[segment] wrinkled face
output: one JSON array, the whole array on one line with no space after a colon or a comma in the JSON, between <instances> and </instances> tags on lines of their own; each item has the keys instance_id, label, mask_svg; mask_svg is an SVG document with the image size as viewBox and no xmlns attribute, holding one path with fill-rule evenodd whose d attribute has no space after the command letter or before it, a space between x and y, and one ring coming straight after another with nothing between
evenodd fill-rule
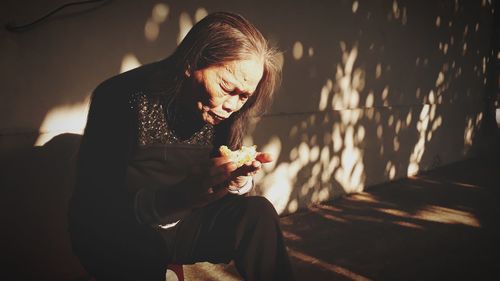
<instances>
[{"instance_id":1,"label":"wrinkled face","mask_svg":"<svg viewBox=\"0 0 500 281\"><path fill-rule=\"evenodd\" d=\"M231 114L240 110L250 97L255 91L263 75L263 62L255 57L255 59L245 60L236 60L194 71L192 74L194 84L193 93L197 111L204 122L215 125L228 118Z\"/></svg>"}]
</instances>

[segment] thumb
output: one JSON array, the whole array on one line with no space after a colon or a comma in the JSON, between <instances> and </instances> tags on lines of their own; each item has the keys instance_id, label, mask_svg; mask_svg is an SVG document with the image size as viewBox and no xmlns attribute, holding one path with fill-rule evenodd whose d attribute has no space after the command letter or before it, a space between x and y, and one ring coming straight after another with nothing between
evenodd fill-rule
<instances>
[{"instance_id":1,"label":"thumb","mask_svg":"<svg viewBox=\"0 0 500 281\"><path fill-rule=\"evenodd\" d=\"M263 152L259 152L254 159L262 163L268 163L274 161L274 160L271 154Z\"/></svg>"}]
</instances>

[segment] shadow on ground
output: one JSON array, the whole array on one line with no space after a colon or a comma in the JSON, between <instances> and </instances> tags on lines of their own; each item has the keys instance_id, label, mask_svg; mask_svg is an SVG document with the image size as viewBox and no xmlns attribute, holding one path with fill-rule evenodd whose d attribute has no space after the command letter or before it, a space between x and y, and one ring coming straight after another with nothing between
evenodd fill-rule
<instances>
[{"instance_id":1,"label":"shadow on ground","mask_svg":"<svg viewBox=\"0 0 500 281\"><path fill-rule=\"evenodd\" d=\"M492 153L484 157L470 159L410 178L369 188L367 192L344 197L325 204L311 206L307 211L282 218L284 232L287 239L293 263L297 272L297 280L498 280L500 260L498 256L500 229L500 205L498 201L500 193L500 153ZM232 266L212 265L204 263L185 267L187 280L239 280Z\"/></svg>"}]
</instances>

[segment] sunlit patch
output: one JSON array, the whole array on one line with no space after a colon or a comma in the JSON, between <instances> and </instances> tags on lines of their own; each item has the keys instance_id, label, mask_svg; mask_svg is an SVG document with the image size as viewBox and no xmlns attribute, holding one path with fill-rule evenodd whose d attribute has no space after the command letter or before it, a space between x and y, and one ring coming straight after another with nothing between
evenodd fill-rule
<instances>
[{"instance_id":1,"label":"sunlit patch","mask_svg":"<svg viewBox=\"0 0 500 281\"><path fill-rule=\"evenodd\" d=\"M288 251L291 257L297 259L301 261L309 264L313 264L327 270L343 276L350 280L363 281L367 281L372 280L359 274L353 272L345 268L326 262L314 257L310 256L306 254L289 248Z\"/></svg>"},{"instance_id":2,"label":"sunlit patch","mask_svg":"<svg viewBox=\"0 0 500 281\"><path fill-rule=\"evenodd\" d=\"M390 116L389 117L387 121L388 126L392 126L394 122L394 116L392 115Z\"/></svg>"},{"instance_id":3,"label":"sunlit patch","mask_svg":"<svg viewBox=\"0 0 500 281\"><path fill-rule=\"evenodd\" d=\"M330 197L330 193L328 188L324 187L320 189L318 193L318 201L321 202L328 200ZM312 177L316 179L318 177Z\"/></svg>"},{"instance_id":4,"label":"sunlit patch","mask_svg":"<svg viewBox=\"0 0 500 281\"><path fill-rule=\"evenodd\" d=\"M234 281L238 281L242 279L238 277L232 273L227 270L228 265L224 264L218 264L206 262L199 262L195 264L183 264L182 267L185 279L182 280L200 280L196 278L189 278L192 277L199 276L203 276L203 280L215 280ZM162 279L160 280L175 281L180 280L175 278L169 279L170 276L166 276L166 279Z\"/></svg>"},{"instance_id":5,"label":"sunlit patch","mask_svg":"<svg viewBox=\"0 0 500 281\"><path fill-rule=\"evenodd\" d=\"M179 33L177 39L177 44L180 44L189 31L193 26L193 23L190 16L186 12L182 12L179 17Z\"/></svg>"},{"instance_id":6,"label":"sunlit patch","mask_svg":"<svg viewBox=\"0 0 500 281\"><path fill-rule=\"evenodd\" d=\"M297 199L293 199L288 205L288 211L289 213L293 213L297 211L298 207L298 203Z\"/></svg>"},{"instance_id":7,"label":"sunlit patch","mask_svg":"<svg viewBox=\"0 0 500 281\"><path fill-rule=\"evenodd\" d=\"M316 162L319 158L320 151L319 146L315 145L317 146L312 147L310 151L310 160L308 161L312 162Z\"/></svg>"},{"instance_id":8,"label":"sunlit patch","mask_svg":"<svg viewBox=\"0 0 500 281\"><path fill-rule=\"evenodd\" d=\"M340 121L332 123L330 132L326 132L321 136L308 134L309 128L330 123L328 114L320 115L311 114L305 119L292 126L288 136L300 139L299 144L290 148L289 161L280 162L276 167L266 169L261 179L262 185L262 194L272 202L279 213L284 212L295 212L300 204L294 201L288 202L292 189L296 187L301 197L310 196L310 202L320 202L333 198L334 184L340 185L347 193L358 192L364 188L365 175L361 145L366 137L366 129L358 123L363 116L363 109L360 109L360 93L365 87L365 71L354 66L359 51L355 45L350 51L344 41L340 45L342 52L342 63L337 65L335 80L328 79L321 89L318 107L319 111L326 111L331 103L333 110L338 110ZM303 45L297 41L294 45L294 59L300 59L303 55ZM304 182L300 182L300 186L296 186L298 173L305 170L310 171L310 175ZM278 147L276 139L271 138L268 143L271 147ZM371 99L374 96L372 90ZM322 144L319 138L323 140Z\"/></svg>"},{"instance_id":9,"label":"sunlit patch","mask_svg":"<svg viewBox=\"0 0 500 281\"><path fill-rule=\"evenodd\" d=\"M448 46L449 48L448 43L445 43L443 46L443 53L446 54L447 54L448 50Z\"/></svg>"},{"instance_id":10,"label":"sunlit patch","mask_svg":"<svg viewBox=\"0 0 500 281\"><path fill-rule=\"evenodd\" d=\"M402 25L406 25L408 20L407 15L407 8L405 7L403 7L402 13L402 17L401 22L402 20Z\"/></svg>"},{"instance_id":11,"label":"sunlit patch","mask_svg":"<svg viewBox=\"0 0 500 281\"><path fill-rule=\"evenodd\" d=\"M386 170L385 168L386 173L389 177L390 180L394 179L396 175L396 168L392 161L389 161L386 166ZM396 149L395 151L397 151Z\"/></svg>"},{"instance_id":12,"label":"sunlit patch","mask_svg":"<svg viewBox=\"0 0 500 281\"><path fill-rule=\"evenodd\" d=\"M438 16L437 15L435 23L436 27L440 27L441 23L441 18Z\"/></svg>"},{"instance_id":13,"label":"sunlit patch","mask_svg":"<svg viewBox=\"0 0 500 281\"><path fill-rule=\"evenodd\" d=\"M90 93L83 102L69 105L58 106L50 110L46 115L39 129L39 137L35 142L34 146L42 146L56 136L65 133L82 134L86 123L90 98Z\"/></svg>"},{"instance_id":14,"label":"sunlit patch","mask_svg":"<svg viewBox=\"0 0 500 281\"><path fill-rule=\"evenodd\" d=\"M322 87L320 95L319 109L320 111L324 111L327 108L329 97L333 87L333 83L331 79L328 79L325 85Z\"/></svg>"},{"instance_id":15,"label":"sunlit patch","mask_svg":"<svg viewBox=\"0 0 500 281\"><path fill-rule=\"evenodd\" d=\"M406 217L411 217L411 215L404 211L396 209L388 208L376 208L376 210L385 214L388 214L393 216Z\"/></svg>"},{"instance_id":16,"label":"sunlit patch","mask_svg":"<svg viewBox=\"0 0 500 281\"><path fill-rule=\"evenodd\" d=\"M473 138L475 134L476 126L477 128L479 124L482 119L482 113L479 113L475 118L473 117L467 117L464 132L464 154L465 154L469 151L473 144Z\"/></svg>"},{"instance_id":17,"label":"sunlit patch","mask_svg":"<svg viewBox=\"0 0 500 281\"><path fill-rule=\"evenodd\" d=\"M148 41L152 42L156 41L159 35L159 24L152 20L148 20L145 25L144 32L145 36Z\"/></svg>"},{"instance_id":18,"label":"sunlit patch","mask_svg":"<svg viewBox=\"0 0 500 281\"><path fill-rule=\"evenodd\" d=\"M500 127L500 108L497 108L495 112L496 122L498 127Z\"/></svg>"},{"instance_id":19,"label":"sunlit patch","mask_svg":"<svg viewBox=\"0 0 500 281\"><path fill-rule=\"evenodd\" d=\"M406 122L406 126L409 126L411 124L412 118L412 113L411 111L409 112L408 113L406 117L406 121L405 119Z\"/></svg>"},{"instance_id":20,"label":"sunlit patch","mask_svg":"<svg viewBox=\"0 0 500 281\"><path fill-rule=\"evenodd\" d=\"M481 227L481 225L474 215L468 212L463 211L444 207L436 206L429 206L417 212L418 213L412 217L424 220L442 223L451 224L461 224L477 228Z\"/></svg>"},{"instance_id":21,"label":"sunlit patch","mask_svg":"<svg viewBox=\"0 0 500 281\"><path fill-rule=\"evenodd\" d=\"M272 203L278 213L281 214L287 207L290 195L296 182L298 170L297 164L291 165L287 163L280 163L275 169L274 171L268 174L261 180L262 184L261 186L262 194L265 197Z\"/></svg>"},{"instance_id":22,"label":"sunlit patch","mask_svg":"<svg viewBox=\"0 0 500 281\"><path fill-rule=\"evenodd\" d=\"M291 241L301 241L303 240L302 237L299 236L291 232L283 230L282 232L285 239Z\"/></svg>"},{"instance_id":23,"label":"sunlit patch","mask_svg":"<svg viewBox=\"0 0 500 281\"><path fill-rule=\"evenodd\" d=\"M152 11L152 20L157 23L161 23L165 21L170 11L169 6L163 3L159 3L155 5Z\"/></svg>"},{"instance_id":24,"label":"sunlit patch","mask_svg":"<svg viewBox=\"0 0 500 281\"><path fill-rule=\"evenodd\" d=\"M297 159L298 157L298 149L295 147L290 151L289 158L292 162L293 161Z\"/></svg>"},{"instance_id":25,"label":"sunlit patch","mask_svg":"<svg viewBox=\"0 0 500 281\"><path fill-rule=\"evenodd\" d=\"M308 52L309 57L312 57L314 55L314 51L313 47L309 47Z\"/></svg>"},{"instance_id":26,"label":"sunlit patch","mask_svg":"<svg viewBox=\"0 0 500 281\"><path fill-rule=\"evenodd\" d=\"M399 226L410 228L422 230L425 229L424 227L410 222L400 221L393 221L392 223Z\"/></svg>"},{"instance_id":27,"label":"sunlit patch","mask_svg":"<svg viewBox=\"0 0 500 281\"><path fill-rule=\"evenodd\" d=\"M480 188L480 186L471 184L463 183L462 182L450 181L449 183L463 187L469 188L473 188L475 189Z\"/></svg>"},{"instance_id":28,"label":"sunlit patch","mask_svg":"<svg viewBox=\"0 0 500 281\"><path fill-rule=\"evenodd\" d=\"M157 40L159 36L160 24L165 21L169 13L169 6L163 3L157 3L153 8L151 16L146 22L144 29L144 35L148 41L153 42Z\"/></svg>"},{"instance_id":29,"label":"sunlit patch","mask_svg":"<svg viewBox=\"0 0 500 281\"><path fill-rule=\"evenodd\" d=\"M365 102L365 106L369 108L369 107L373 107L374 103L374 92L372 91L371 90L368 94L368 95ZM374 112L372 111L371 111L372 113Z\"/></svg>"},{"instance_id":30,"label":"sunlit patch","mask_svg":"<svg viewBox=\"0 0 500 281\"><path fill-rule=\"evenodd\" d=\"M310 207L315 208L329 211L338 212L342 212L342 209L338 208L334 206L330 205L317 204ZM363 194L365 193L360 193Z\"/></svg>"},{"instance_id":31,"label":"sunlit patch","mask_svg":"<svg viewBox=\"0 0 500 281\"><path fill-rule=\"evenodd\" d=\"M438 185L442 185L444 182L442 180L438 181L428 178L421 176L409 176L410 180L411 179L422 181L428 183L430 183Z\"/></svg>"},{"instance_id":32,"label":"sunlit patch","mask_svg":"<svg viewBox=\"0 0 500 281\"><path fill-rule=\"evenodd\" d=\"M483 57L482 62L482 73L485 74L486 74L486 70L487 64L486 57Z\"/></svg>"},{"instance_id":33,"label":"sunlit patch","mask_svg":"<svg viewBox=\"0 0 500 281\"><path fill-rule=\"evenodd\" d=\"M393 148L395 152L399 151L400 147L400 145L401 145L397 136L396 135L393 139ZM394 174L391 169L391 171L390 175L394 175ZM394 179L394 177L391 177L391 179Z\"/></svg>"},{"instance_id":34,"label":"sunlit patch","mask_svg":"<svg viewBox=\"0 0 500 281\"><path fill-rule=\"evenodd\" d=\"M414 214L409 213L401 210L396 209L384 208L377 208L377 210L383 213L399 217L423 220L441 223L450 224L461 224L477 228L481 227L479 222L474 215L468 212L463 211L439 206L430 205L423 208L419 210Z\"/></svg>"},{"instance_id":35,"label":"sunlit patch","mask_svg":"<svg viewBox=\"0 0 500 281\"><path fill-rule=\"evenodd\" d=\"M420 135L411 155L410 156L409 165L407 171L407 175L410 176L417 174L419 170L419 164L425 150L425 137L429 121L429 117L430 105L426 104L422 108L419 121L417 123L417 129Z\"/></svg>"},{"instance_id":36,"label":"sunlit patch","mask_svg":"<svg viewBox=\"0 0 500 281\"><path fill-rule=\"evenodd\" d=\"M368 193L364 192L360 192L346 197L347 200L359 201L363 202L372 203L379 203L379 199L378 201L373 194Z\"/></svg>"},{"instance_id":37,"label":"sunlit patch","mask_svg":"<svg viewBox=\"0 0 500 281\"><path fill-rule=\"evenodd\" d=\"M128 53L130 54L127 54L123 57L120 70L120 73L122 73L138 67L142 65L134 54Z\"/></svg>"},{"instance_id":38,"label":"sunlit patch","mask_svg":"<svg viewBox=\"0 0 500 281\"><path fill-rule=\"evenodd\" d=\"M283 68L285 60L284 57L283 53L279 53L276 57L275 59L277 64L277 67L278 65L280 69Z\"/></svg>"},{"instance_id":39,"label":"sunlit patch","mask_svg":"<svg viewBox=\"0 0 500 281\"><path fill-rule=\"evenodd\" d=\"M382 74L382 67L380 63L378 63L376 67L375 75L376 79L380 78Z\"/></svg>"},{"instance_id":40,"label":"sunlit patch","mask_svg":"<svg viewBox=\"0 0 500 281\"><path fill-rule=\"evenodd\" d=\"M306 142L301 142L299 146L298 147L299 159L302 165L306 165L309 161L309 151L310 151L309 147Z\"/></svg>"},{"instance_id":41,"label":"sunlit patch","mask_svg":"<svg viewBox=\"0 0 500 281\"><path fill-rule=\"evenodd\" d=\"M383 89L382 96L384 106L388 106L389 105L388 102L388 98L387 100L389 93L389 86L387 86Z\"/></svg>"},{"instance_id":42,"label":"sunlit patch","mask_svg":"<svg viewBox=\"0 0 500 281\"><path fill-rule=\"evenodd\" d=\"M398 135L401 129L402 124L401 120L397 120L395 128L396 135L397 133Z\"/></svg>"},{"instance_id":43,"label":"sunlit patch","mask_svg":"<svg viewBox=\"0 0 500 281\"><path fill-rule=\"evenodd\" d=\"M400 10L398 3L396 0L393 1L392 10L393 14L395 19L398 19L400 16L401 11Z\"/></svg>"},{"instance_id":44,"label":"sunlit patch","mask_svg":"<svg viewBox=\"0 0 500 281\"><path fill-rule=\"evenodd\" d=\"M383 126L379 124L377 127L376 132L378 138L381 139L382 139L383 131Z\"/></svg>"},{"instance_id":45,"label":"sunlit patch","mask_svg":"<svg viewBox=\"0 0 500 281\"><path fill-rule=\"evenodd\" d=\"M304 48L301 42L300 41L296 41L293 46L293 52L292 50L293 58L296 60L300 60L303 56Z\"/></svg>"},{"instance_id":46,"label":"sunlit patch","mask_svg":"<svg viewBox=\"0 0 500 281\"><path fill-rule=\"evenodd\" d=\"M359 7L359 3L358 1L354 1L352 5L352 12L355 13L356 13Z\"/></svg>"},{"instance_id":47,"label":"sunlit patch","mask_svg":"<svg viewBox=\"0 0 500 281\"><path fill-rule=\"evenodd\" d=\"M208 15L208 13L206 9L201 7L197 9L195 13L195 21L198 22Z\"/></svg>"},{"instance_id":48,"label":"sunlit patch","mask_svg":"<svg viewBox=\"0 0 500 281\"><path fill-rule=\"evenodd\" d=\"M269 172L273 170L274 169L281 152L282 147L281 140L276 136L272 136L268 142L267 144L262 147L261 151L264 152L271 154L274 160L270 163L268 163L265 165L263 165L263 170L267 172Z\"/></svg>"}]
</instances>

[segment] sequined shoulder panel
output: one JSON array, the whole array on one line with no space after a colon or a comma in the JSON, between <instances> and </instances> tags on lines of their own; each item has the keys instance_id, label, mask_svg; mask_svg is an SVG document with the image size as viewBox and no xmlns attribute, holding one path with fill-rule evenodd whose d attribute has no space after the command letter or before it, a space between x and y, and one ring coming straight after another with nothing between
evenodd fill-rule
<instances>
[{"instance_id":1,"label":"sequined shoulder panel","mask_svg":"<svg viewBox=\"0 0 500 281\"><path fill-rule=\"evenodd\" d=\"M166 105L163 96L155 95L148 95L140 92L132 95L130 102L132 109L136 111L138 120L138 145L143 146L155 144L186 144L209 145L213 145L214 131L214 127L208 124L198 131L189 138L185 140L180 140L177 137L169 127L166 119L165 108Z\"/></svg>"}]
</instances>

